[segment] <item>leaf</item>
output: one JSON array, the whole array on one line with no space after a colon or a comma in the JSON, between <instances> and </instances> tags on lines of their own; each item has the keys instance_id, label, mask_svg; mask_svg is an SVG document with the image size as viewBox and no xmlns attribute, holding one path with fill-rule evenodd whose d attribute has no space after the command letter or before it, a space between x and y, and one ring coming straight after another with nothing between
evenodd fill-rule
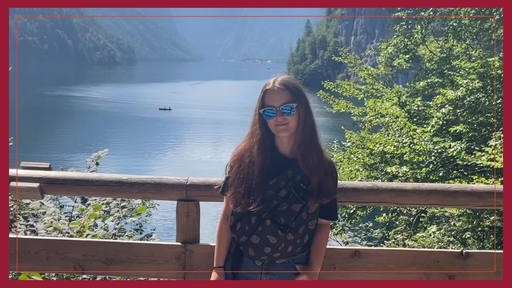
<instances>
[{"instance_id":1,"label":"leaf","mask_svg":"<svg viewBox=\"0 0 512 288\"><path fill-rule=\"evenodd\" d=\"M31 274L30 272L30 278L36 280L43 280L42 276L40 274L36 272L32 272Z\"/></svg>"},{"instance_id":2,"label":"leaf","mask_svg":"<svg viewBox=\"0 0 512 288\"><path fill-rule=\"evenodd\" d=\"M148 207L145 205L142 206L137 209L137 214L142 214L146 211Z\"/></svg>"},{"instance_id":3,"label":"leaf","mask_svg":"<svg viewBox=\"0 0 512 288\"><path fill-rule=\"evenodd\" d=\"M103 205L101 204L96 204L94 205L93 206L93 211L101 211L103 207Z\"/></svg>"},{"instance_id":4,"label":"leaf","mask_svg":"<svg viewBox=\"0 0 512 288\"><path fill-rule=\"evenodd\" d=\"M98 218L99 214L100 213L94 212L89 214L87 219L89 220L93 220L97 218Z\"/></svg>"},{"instance_id":5,"label":"leaf","mask_svg":"<svg viewBox=\"0 0 512 288\"><path fill-rule=\"evenodd\" d=\"M71 226L80 226L82 222L78 220L76 221L74 221L69 224Z\"/></svg>"}]
</instances>

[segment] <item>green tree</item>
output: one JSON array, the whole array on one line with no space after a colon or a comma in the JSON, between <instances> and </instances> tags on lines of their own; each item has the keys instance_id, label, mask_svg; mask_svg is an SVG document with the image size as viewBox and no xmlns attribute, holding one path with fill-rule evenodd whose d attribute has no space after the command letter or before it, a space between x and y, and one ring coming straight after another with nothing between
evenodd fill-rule
<instances>
[{"instance_id":1,"label":"green tree","mask_svg":"<svg viewBox=\"0 0 512 288\"><path fill-rule=\"evenodd\" d=\"M287 61L287 73L293 75L303 84L309 88L319 88L321 84L322 79L334 80L339 73L342 66L339 62L335 61L333 57L342 44L342 40L340 35L337 18L323 18L317 25L314 30L309 20L306 21L303 36L297 40L297 44L294 51L291 51L290 55ZM338 16L343 14L342 9L326 9L327 16Z\"/></svg>"},{"instance_id":2,"label":"green tree","mask_svg":"<svg viewBox=\"0 0 512 288\"><path fill-rule=\"evenodd\" d=\"M312 33L313 35L313 28L310 20L308 19L305 24L304 33L304 37L309 37Z\"/></svg>"},{"instance_id":3,"label":"green tree","mask_svg":"<svg viewBox=\"0 0 512 288\"><path fill-rule=\"evenodd\" d=\"M357 55L348 49L341 49L340 56L334 59L348 66L348 78L335 81L325 81L319 96L329 103L333 112L347 113L352 117L355 128L343 128L347 141L332 146L333 157L339 166L340 180L401 182L489 184L501 184L503 180L502 104L503 62L502 42L503 38L502 9L418 9L399 12L396 16L417 15L433 18L396 18L392 36L364 55ZM369 207L342 206L340 221L334 225L335 231L347 244L398 247L469 249L494 249L494 211L485 210L425 208ZM498 210L496 217L497 249L503 249L503 229L502 210ZM497 16L492 18L433 17L446 15L485 16ZM377 58L376 65L369 65L361 59L370 55ZM349 242L349 234L355 235Z\"/></svg>"}]
</instances>

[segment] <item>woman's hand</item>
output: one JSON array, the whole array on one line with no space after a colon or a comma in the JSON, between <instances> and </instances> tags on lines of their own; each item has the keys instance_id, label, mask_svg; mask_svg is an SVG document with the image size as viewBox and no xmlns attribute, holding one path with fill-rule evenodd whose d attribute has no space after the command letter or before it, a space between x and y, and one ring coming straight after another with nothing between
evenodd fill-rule
<instances>
[{"instance_id":1,"label":"woman's hand","mask_svg":"<svg viewBox=\"0 0 512 288\"><path fill-rule=\"evenodd\" d=\"M295 280L318 280L319 275L323 262L329 238L330 232L330 221L319 218L318 222L313 238L310 251L309 265L301 267L302 266L297 265L300 274Z\"/></svg>"},{"instance_id":2,"label":"woman's hand","mask_svg":"<svg viewBox=\"0 0 512 288\"><path fill-rule=\"evenodd\" d=\"M296 265L298 269L300 274L297 276L295 280L318 280L319 272L320 271L311 270L311 268L307 266L303 265Z\"/></svg>"},{"instance_id":3,"label":"woman's hand","mask_svg":"<svg viewBox=\"0 0 512 288\"><path fill-rule=\"evenodd\" d=\"M223 269L217 269L217 268L213 270L211 275L210 280L225 280L225 274Z\"/></svg>"},{"instance_id":4,"label":"woman's hand","mask_svg":"<svg viewBox=\"0 0 512 288\"><path fill-rule=\"evenodd\" d=\"M316 277L310 273L302 273L294 280L318 280L318 274Z\"/></svg>"}]
</instances>

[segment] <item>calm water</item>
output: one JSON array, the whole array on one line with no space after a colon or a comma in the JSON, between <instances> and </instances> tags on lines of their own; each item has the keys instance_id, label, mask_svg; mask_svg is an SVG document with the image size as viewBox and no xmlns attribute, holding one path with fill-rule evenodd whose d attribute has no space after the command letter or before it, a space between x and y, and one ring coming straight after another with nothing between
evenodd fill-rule
<instances>
[{"instance_id":1,"label":"calm water","mask_svg":"<svg viewBox=\"0 0 512 288\"><path fill-rule=\"evenodd\" d=\"M111 69L100 68L69 74L56 80L51 77L34 78L19 76L18 118L18 161L50 162L54 168L86 168L85 159L98 150L109 149L109 155L101 161L99 172L186 177L222 177L225 165L231 153L246 133L258 93L266 80L271 77L283 73L285 64L224 63L142 63L135 66ZM325 111L323 102L316 96L310 95L322 139L325 144L341 137L342 120ZM161 202L150 226L157 228L157 236L164 241L175 241L175 202ZM201 242L214 242L216 226L221 203L201 203ZM11 100L10 135L15 136L14 85L11 85ZM10 167L16 167L15 151L13 146L10 158ZM174 108L171 112L156 109L165 106ZM16 77L13 70L10 78Z\"/></svg>"}]
</instances>

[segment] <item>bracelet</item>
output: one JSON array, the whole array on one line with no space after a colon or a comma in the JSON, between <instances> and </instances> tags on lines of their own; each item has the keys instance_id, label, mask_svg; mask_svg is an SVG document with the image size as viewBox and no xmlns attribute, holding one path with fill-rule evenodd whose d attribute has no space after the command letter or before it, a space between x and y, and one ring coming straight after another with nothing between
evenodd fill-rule
<instances>
[{"instance_id":1,"label":"bracelet","mask_svg":"<svg viewBox=\"0 0 512 288\"><path fill-rule=\"evenodd\" d=\"M213 269L223 269L226 267L222 266L213 266Z\"/></svg>"}]
</instances>

